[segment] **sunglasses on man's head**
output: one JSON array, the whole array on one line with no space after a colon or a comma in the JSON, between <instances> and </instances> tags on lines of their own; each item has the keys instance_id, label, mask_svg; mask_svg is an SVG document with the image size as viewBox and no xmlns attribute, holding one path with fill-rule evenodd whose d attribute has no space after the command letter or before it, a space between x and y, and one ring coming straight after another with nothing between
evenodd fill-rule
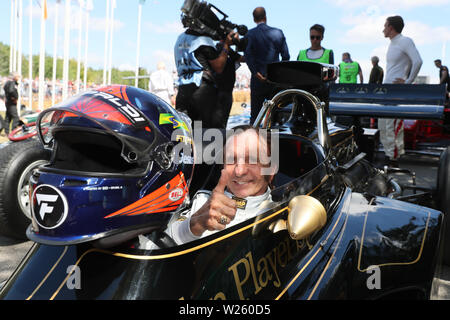
<instances>
[{"instance_id":1,"label":"sunglasses on man's head","mask_svg":"<svg viewBox=\"0 0 450 320\"><path fill-rule=\"evenodd\" d=\"M310 38L312 40L316 39L317 40L321 40L321 36L317 36L311 35Z\"/></svg>"}]
</instances>

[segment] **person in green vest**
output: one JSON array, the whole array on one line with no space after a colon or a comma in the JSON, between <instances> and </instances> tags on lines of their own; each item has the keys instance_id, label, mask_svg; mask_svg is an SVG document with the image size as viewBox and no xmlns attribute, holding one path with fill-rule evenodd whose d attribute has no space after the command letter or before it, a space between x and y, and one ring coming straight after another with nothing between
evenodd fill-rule
<instances>
[{"instance_id":1,"label":"person in green vest","mask_svg":"<svg viewBox=\"0 0 450 320\"><path fill-rule=\"evenodd\" d=\"M300 51L297 57L297 61L308 61L317 62L321 63L334 64L334 55L332 49L326 49L321 46L321 41L323 40L325 28L319 24L314 24L310 29L310 35L311 47L307 49Z\"/></svg>"},{"instance_id":2,"label":"person in green vest","mask_svg":"<svg viewBox=\"0 0 450 320\"><path fill-rule=\"evenodd\" d=\"M342 61L339 65L339 83L357 83L357 76L359 75L361 85L363 82L363 76L361 68L358 62L352 60L350 54L351 53L345 52L342 56Z\"/></svg>"}]
</instances>

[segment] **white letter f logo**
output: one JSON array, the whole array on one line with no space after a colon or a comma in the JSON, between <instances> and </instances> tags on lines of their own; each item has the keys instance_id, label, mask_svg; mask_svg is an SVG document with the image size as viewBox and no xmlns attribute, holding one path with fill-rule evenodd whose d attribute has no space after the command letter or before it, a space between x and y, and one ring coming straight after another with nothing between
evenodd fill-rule
<instances>
[{"instance_id":1,"label":"white letter f logo","mask_svg":"<svg viewBox=\"0 0 450 320\"><path fill-rule=\"evenodd\" d=\"M39 214L42 220L43 220L46 213L50 213L53 211L54 207L50 206L48 206L47 202L56 202L56 201L58 198L58 196L56 195L36 194L36 196L38 203L40 206ZM41 204L43 205L40 205L42 201L45 201Z\"/></svg>"}]
</instances>

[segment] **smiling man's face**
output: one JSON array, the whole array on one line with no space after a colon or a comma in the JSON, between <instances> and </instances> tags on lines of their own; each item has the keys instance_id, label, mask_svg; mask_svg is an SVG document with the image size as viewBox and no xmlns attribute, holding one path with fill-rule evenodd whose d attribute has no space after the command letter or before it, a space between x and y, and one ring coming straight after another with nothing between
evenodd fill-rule
<instances>
[{"instance_id":1,"label":"smiling man's face","mask_svg":"<svg viewBox=\"0 0 450 320\"><path fill-rule=\"evenodd\" d=\"M265 176L261 174L263 169L268 166L261 165L261 156L267 156L267 143L257 135L259 134L253 130L248 130L230 138L227 142L226 147L226 158L224 168L229 174L230 179L227 185L227 189L234 195L241 198L245 198L249 196L257 196L265 193L269 183L274 176ZM264 159L263 163L267 163L267 159Z\"/></svg>"}]
</instances>

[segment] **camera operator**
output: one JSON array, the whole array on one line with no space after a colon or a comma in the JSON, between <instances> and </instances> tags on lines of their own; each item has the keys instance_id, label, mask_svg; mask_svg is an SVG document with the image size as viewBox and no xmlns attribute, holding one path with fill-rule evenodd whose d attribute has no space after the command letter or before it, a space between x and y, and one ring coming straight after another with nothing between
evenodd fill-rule
<instances>
[{"instance_id":1,"label":"camera operator","mask_svg":"<svg viewBox=\"0 0 450 320\"><path fill-rule=\"evenodd\" d=\"M217 111L215 117L213 117L213 126L216 127L225 129L227 124L233 101L233 93L236 77L236 71L239 67L241 62L244 60L242 55L230 48L228 54L227 62L222 73L216 75L216 81L218 89L218 96ZM234 33L233 38L233 43L235 44L238 51L242 51L241 47L243 44L239 37L238 33ZM224 41L220 41L217 45L217 49L221 51L224 45Z\"/></svg>"},{"instance_id":2,"label":"camera operator","mask_svg":"<svg viewBox=\"0 0 450 320\"><path fill-rule=\"evenodd\" d=\"M217 50L213 39L206 34L187 27L187 30L178 36L174 49L175 57L175 61L179 78L177 82L178 86L178 93L176 99L176 109L180 111L186 112L192 121L201 120L203 128L209 128L213 127L217 121L213 121L217 107L217 100L218 92L216 80L216 74L221 74L225 67L232 42L233 32L230 32L227 36L220 51Z\"/></svg>"}]
</instances>

